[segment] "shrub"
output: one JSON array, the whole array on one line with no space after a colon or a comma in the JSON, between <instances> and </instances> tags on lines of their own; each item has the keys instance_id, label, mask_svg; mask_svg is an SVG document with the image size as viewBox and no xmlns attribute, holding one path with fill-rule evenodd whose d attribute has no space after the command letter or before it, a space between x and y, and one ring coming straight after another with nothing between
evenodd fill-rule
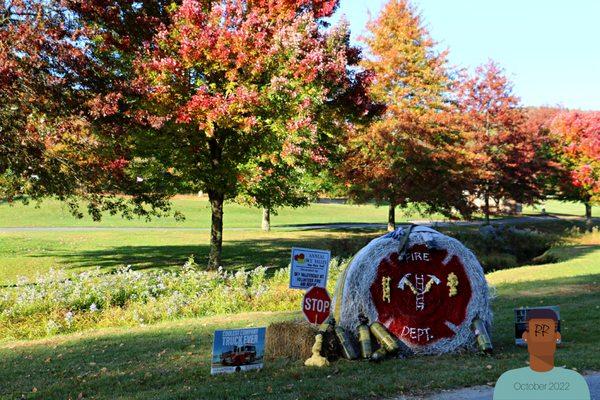
<instances>
[{"instance_id":1,"label":"shrub","mask_svg":"<svg viewBox=\"0 0 600 400\"><path fill-rule=\"evenodd\" d=\"M519 264L515 256L510 254L502 253L492 253L478 256L480 262L485 271L491 271L503 269L512 268L518 266Z\"/></svg>"},{"instance_id":2,"label":"shrub","mask_svg":"<svg viewBox=\"0 0 600 400\"><path fill-rule=\"evenodd\" d=\"M535 258L540 256L561 240L558 236L529 229L519 229L507 225L495 226L489 225L481 227L478 231L465 231L449 233L474 252L480 261L485 272L501 269L510 268L532 262Z\"/></svg>"},{"instance_id":3,"label":"shrub","mask_svg":"<svg viewBox=\"0 0 600 400\"><path fill-rule=\"evenodd\" d=\"M0 294L0 338L33 338L102 326L142 324L185 317L193 317L254 311L274 311L299 310L303 291L289 289L289 267L277 270L271 277L267 277L267 268L259 267L251 271L227 272L221 269L214 272L200 271L189 260L179 272L152 271L138 272L125 267L112 274L102 274L99 269L70 276L63 271L51 271L45 275L40 275L32 282L21 280L19 286L3 290ZM336 278L348 262L333 258L330 265L329 280L330 290L334 287Z\"/></svg>"}]
</instances>

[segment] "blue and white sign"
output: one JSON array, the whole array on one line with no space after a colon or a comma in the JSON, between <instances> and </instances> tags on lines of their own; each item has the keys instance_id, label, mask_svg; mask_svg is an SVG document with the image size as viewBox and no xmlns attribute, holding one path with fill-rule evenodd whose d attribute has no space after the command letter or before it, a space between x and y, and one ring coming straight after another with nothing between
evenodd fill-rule
<instances>
[{"instance_id":1,"label":"blue and white sign","mask_svg":"<svg viewBox=\"0 0 600 400\"><path fill-rule=\"evenodd\" d=\"M298 248L292 248L291 261L290 288L299 289L307 289L314 286L326 288L328 272L331 255L330 251L314 249Z\"/></svg>"},{"instance_id":2,"label":"blue and white sign","mask_svg":"<svg viewBox=\"0 0 600 400\"><path fill-rule=\"evenodd\" d=\"M214 337L211 368L211 375L223 373L229 373L259 369L263 367L266 327L251 328L228 330L219 330L215 331Z\"/></svg>"}]
</instances>

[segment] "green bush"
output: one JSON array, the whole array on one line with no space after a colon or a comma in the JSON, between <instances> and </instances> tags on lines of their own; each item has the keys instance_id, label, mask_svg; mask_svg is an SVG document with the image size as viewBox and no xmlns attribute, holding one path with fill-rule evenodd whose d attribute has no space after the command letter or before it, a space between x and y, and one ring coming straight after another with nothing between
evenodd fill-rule
<instances>
[{"instance_id":1,"label":"green bush","mask_svg":"<svg viewBox=\"0 0 600 400\"><path fill-rule=\"evenodd\" d=\"M510 254L504 253L492 253L490 254L485 254L478 256L478 259L485 271L491 271L503 269L512 268L518 266L519 264L515 256Z\"/></svg>"},{"instance_id":2,"label":"green bush","mask_svg":"<svg viewBox=\"0 0 600 400\"><path fill-rule=\"evenodd\" d=\"M485 272L513 267L535 262L535 259L560 242L560 236L529 229L519 229L504 225L499 226L485 226L476 231L466 231L449 233L476 254Z\"/></svg>"}]
</instances>

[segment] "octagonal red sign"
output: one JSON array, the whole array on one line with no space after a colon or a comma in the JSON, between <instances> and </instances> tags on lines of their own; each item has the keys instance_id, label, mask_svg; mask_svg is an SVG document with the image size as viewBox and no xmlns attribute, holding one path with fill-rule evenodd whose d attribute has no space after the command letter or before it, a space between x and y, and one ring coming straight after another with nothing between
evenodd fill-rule
<instances>
[{"instance_id":1,"label":"octagonal red sign","mask_svg":"<svg viewBox=\"0 0 600 400\"><path fill-rule=\"evenodd\" d=\"M330 314L331 310L331 298L326 289L321 287L312 287L305 293L302 304L303 312L309 323L316 324L320 324L324 322Z\"/></svg>"}]
</instances>

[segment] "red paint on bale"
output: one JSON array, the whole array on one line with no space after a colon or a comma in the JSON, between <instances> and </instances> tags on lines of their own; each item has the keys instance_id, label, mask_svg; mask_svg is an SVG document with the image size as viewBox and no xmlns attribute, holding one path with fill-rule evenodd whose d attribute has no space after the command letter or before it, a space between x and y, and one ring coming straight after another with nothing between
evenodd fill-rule
<instances>
[{"instance_id":1,"label":"red paint on bale","mask_svg":"<svg viewBox=\"0 0 600 400\"><path fill-rule=\"evenodd\" d=\"M392 253L380 262L375 280L370 289L373 300L379 316L378 320L402 341L412 345L429 345L441 339L453 337L455 333L446 325L446 321L458 326L465 320L468 305L471 298L472 290L462 262L457 256L452 257L447 264L442 264L448 253L442 249L428 249L426 245L416 245L407 250L405 260L399 261L397 253ZM450 288L447 284L449 273L454 273L458 279L457 294L450 297ZM389 277L390 296L389 301L383 298L383 285L382 281L384 277ZM427 284L432 281L428 291L424 293ZM414 293L411 287L418 293Z\"/></svg>"}]
</instances>

